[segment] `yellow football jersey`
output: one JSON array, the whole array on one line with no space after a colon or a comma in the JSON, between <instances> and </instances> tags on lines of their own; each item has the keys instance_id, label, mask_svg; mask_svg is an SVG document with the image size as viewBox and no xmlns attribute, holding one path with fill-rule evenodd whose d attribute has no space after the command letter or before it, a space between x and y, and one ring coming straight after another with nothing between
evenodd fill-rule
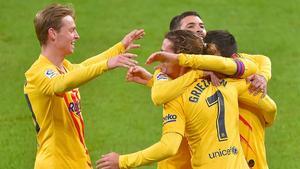
<instances>
[{"instance_id":1,"label":"yellow football jersey","mask_svg":"<svg viewBox=\"0 0 300 169\"><path fill-rule=\"evenodd\" d=\"M261 126L270 125L274 122L276 115L276 104L272 101L270 97L266 96L265 98L260 100L258 105L253 104L252 96L247 92L243 93L245 94L239 96L240 116L239 114L240 124L240 134L243 150L245 151L245 155L249 165L255 168L267 168L266 156L265 152L264 143L264 127ZM188 169L190 164L189 156L189 150L187 146L181 145L178 153L174 156L163 161L158 163L158 168L184 168ZM193 81L193 77L188 77L185 82L189 79ZM242 108L247 106L247 111ZM163 83L163 81L159 80L158 83ZM257 112L256 114L250 112ZM175 80L172 81L175 82Z\"/></svg>"},{"instance_id":2,"label":"yellow football jersey","mask_svg":"<svg viewBox=\"0 0 300 169\"><path fill-rule=\"evenodd\" d=\"M190 169L192 168L191 163L191 157L188 144L187 139L186 137L183 137L179 148L176 154L175 155L164 160L158 162L157 167L159 169Z\"/></svg>"},{"instance_id":3,"label":"yellow football jersey","mask_svg":"<svg viewBox=\"0 0 300 169\"><path fill-rule=\"evenodd\" d=\"M251 112L247 109L242 108L242 106L240 106L240 136L241 142L245 156L246 159L249 166L253 169L268 169L267 160L266 162L265 140L265 127L263 119L260 118L260 116L255 114Z\"/></svg>"},{"instance_id":4,"label":"yellow football jersey","mask_svg":"<svg viewBox=\"0 0 300 169\"><path fill-rule=\"evenodd\" d=\"M238 120L239 116L238 109L237 97L248 98L248 86L244 80L237 80L229 79L221 81L223 86L217 87L213 87L208 81L200 79L190 86L183 95L174 100L169 102L164 105L163 120L163 134L160 141L143 150L119 156L119 168L126 169L136 167L152 163L158 161L165 160L159 163L158 167L163 168L200 168L248 168L240 143L240 137L238 131ZM256 105L262 112L267 102L262 100L260 96L252 96L248 103ZM183 151L189 149L191 153L192 167L188 164L189 160L189 152ZM165 76L158 76L160 80L165 80ZM186 136L189 147L182 137Z\"/></svg>"},{"instance_id":5,"label":"yellow football jersey","mask_svg":"<svg viewBox=\"0 0 300 169\"><path fill-rule=\"evenodd\" d=\"M259 113L248 115L240 115L240 122L241 138L243 149L247 152L253 152L255 155L247 156L251 153L245 154L246 158L250 166L261 168L267 168L266 156L265 152L264 143L264 132L265 120L267 120L267 125L271 125L276 117L276 104L268 97L264 100L267 100L265 106L265 112L260 112L266 116L262 117ZM176 79L169 81L161 81L154 78L154 85L152 88L152 100L157 104L161 104L166 102L176 97L182 93L186 89L188 85L194 82L196 78L199 78L199 74L191 74L192 71ZM257 73L263 75L267 80L271 78L271 64L270 60L266 56L260 55L249 55L243 53L239 55L250 60L251 60L257 64L259 69ZM182 64L186 66L194 66L195 69L199 63L199 59L194 60L190 54L187 58L186 55L183 59ZM252 98L247 96L240 102L246 102L246 104L240 103L245 109L252 110L252 112L258 112L257 108L251 108L251 105L247 105L247 99ZM163 163L159 163L159 167L163 168L168 166L168 162L174 166L176 166L176 161L168 160L164 160L167 161ZM245 125L245 123L251 123L256 130L254 132L249 130L248 126ZM180 157L179 155L184 153L178 153L174 159L185 159L186 157L182 156ZM190 150L181 149L181 151L185 151L185 154ZM251 134L251 140L245 135L248 135ZM241 114L244 114L245 110L241 109ZM232 69L227 66L228 71ZM259 122L258 118L263 123L257 123ZM174 87L178 90L170 90L174 88ZM216 69L216 71L221 72L221 71ZM176 82L175 87L173 84ZM158 74L158 71L155 73Z\"/></svg>"},{"instance_id":6,"label":"yellow football jersey","mask_svg":"<svg viewBox=\"0 0 300 169\"><path fill-rule=\"evenodd\" d=\"M265 143L265 130L266 126L270 126L274 121L276 116L276 105L273 101L270 101L271 105L265 108L267 112L270 108L275 110L269 113L270 117L264 118L261 114L257 112L257 110L249 105L244 99L244 103L242 102L239 103L240 109L239 108L240 114L240 137L242 146L248 165L253 169L268 169L268 165L266 156ZM261 55L252 55L241 53L240 55L253 61L258 65L258 70L257 74L264 76L266 80L271 80L271 62L269 58L265 56Z\"/></svg>"},{"instance_id":7,"label":"yellow football jersey","mask_svg":"<svg viewBox=\"0 0 300 169\"><path fill-rule=\"evenodd\" d=\"M252 74L257 72L257 66L252 60L245 58L234 59L230 58L226 58L218 56L206 55L199 55L179 54L179 64L182 66L191 67L194 69L200 69L214 71L237 77L246 77ZM159 76L164 77L166 75L157 74L157 70L154 77L149 81L147 85L152 86L151 93L152 100L155 105L159 105L167 102L174 99L182 93L186 88L188 86L192 83L199 78L203 78L203 71L199 70L195 71L191 71L181 76L176 79L169 81L168 77L164 78L166 79L160 83ZM155 81L155 85L153 85L153 81Z\"/></svg>"},{"instance_id":8,"label":"yellow football jersey","mask_svg":"<svg viewBox=\"0 0 300 169\"><path fill-rule=\"evenodd\" d=\"M207 80L200 79L193 83L181 96L174 100L169 102L164 105L163 126L163 134L174 132L175 133L179 133L183 136L186 135L189 145L191 153L191 161L193 169L210 168L226 168L231 169L248 168L240 142L239 131L238 95L247 92L247 86L245 80L234 80L230 79L222 81L222 85L218 87L214 87ZM253 98L252 102L258 104L259 98Z\"/></svg>"},{"instance_id":9,"label":"yellow football jersey","mask_svg":"<svg viewBox=\"0 0 300 169\"><path fill-rule=\"evenodd\" d=\"M218 87L214 87L206 80L200 79L194 83L179 97L165 104L163 114L163 134L160 141L145 149L134 153L119 156L119 167L125 169L139 166L170 158L172 161L163 161L159 167L171 168L187 166L189 168L187 161L183 161L172 157L178 151L177 155L186 157L185 152L179 150L183 149L186 150L184 139L181 137L186 136L191 154L191 164L193 169L209 168L242 169L247 169L248 167L241 147L238 129L238 95L243 95L247 90L247 86L245 80L234 80L230 79L222 81L222 86ZM253 104L259 104L260 97L258 96L252 99ZM162 80L166 79L162 76L158 77Z\"/></svg>"},{"instance_id":10,"label":"yellow football jersey","mask_svg":"<svg viewBox=\"0 0 300 169\"><path fill-rule=\"evenodd\" d=\"M92 168L91 162L85 142L84 137L84 123L81 110L80 99L79 86L96 77L107 70L107 59L125 51L123 44L119 43L105 52L89 59L79 64L72 64L66 60L63 61L64 71L61 71L44 56L40 55L40 56L25 74L26 79L26 83L24 87L24 91L27 102L32 114L37 134L37 145L38 143L35 165L34 169L88 169Z\"/></svg>"}]
</instances>

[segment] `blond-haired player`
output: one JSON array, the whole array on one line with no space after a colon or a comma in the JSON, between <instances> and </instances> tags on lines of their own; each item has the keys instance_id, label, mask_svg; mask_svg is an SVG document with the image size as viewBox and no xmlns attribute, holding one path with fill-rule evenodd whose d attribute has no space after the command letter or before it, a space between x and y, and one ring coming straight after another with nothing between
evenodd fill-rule
<instances>
[{"instance_id":1,"label":"blond-haired player","mask_svg":"<svg viewBox=\"0 0 300 169\"><path fill-rule=\"evenodd\" d=\"M74 52L75 44L79 37L74 20L75 16L74 10L69 6L58 4L53 4L48 6L35 15L34 23L36 34L41 46L41 52L39 57L25 73L26 83L24 87L24 91L28 105L31 111L37 134L37 151L34 169L88 169L92 168L91 162L84 138L84 123L81 110L80 99L79 86L95 78L107 70L119 67L127 67L134 66L137 62L131 59L136 55L124 52L129 49L136 46L133 41L143 36L144 30L136 30L126 35L122 41L106 51L94 57L88 59L79 64L73 64L64 58Z\"/></svg>"}]
</instances>

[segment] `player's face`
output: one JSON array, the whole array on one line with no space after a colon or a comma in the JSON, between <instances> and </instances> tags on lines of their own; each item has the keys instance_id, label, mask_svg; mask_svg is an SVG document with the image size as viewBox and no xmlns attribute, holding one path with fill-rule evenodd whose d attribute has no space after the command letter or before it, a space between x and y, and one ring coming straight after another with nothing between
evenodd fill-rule
<instances>
[{"instance_id":1,"label":"player's face","mask_svg":"<svg viewBox=\"0 0 300 169\"><path fill-rule=\"evenodd\" d=\"M76 29L76 26L74 20L71 16L64 16L66 17L62 18L62 26L59 31L56 31L57 34L56 35L55 44L57 48L63 55L64 56L71 54L74 52L75 45L75 41L79 39L79 35Z\"/></svg>"},{"instance_id":2,"label":"player's face","mask_svg":"<svg viewBox=\"0 0 300 169\"><path fill-rule=\"evenodd\" d=\"M191 15L193 16L188 16L182 19L180 23L180 29L185 30L189 30L196 33L201 37L204 38L206 35L206 31L203 21L197 16L195 16Z\"/></svg>"},{"instance_id":3,"label":"player's face","mask_svg":"<svg viewBox=\"0 0 300 169\"><path fill-rule=\"evenodd\" d=\"M165 69L165 70L164 74L165 73L170 77L174 79L175 78L176 78L180 75L181 71L181 67L177 64L173 63L170 63L166 62L168 63L163 63L163 65L162 65ZM174 53L173 47L173 43L169 40L168 39L164 39L162 46L162 51L173 53Z\"/></svg>"}]
</instances>

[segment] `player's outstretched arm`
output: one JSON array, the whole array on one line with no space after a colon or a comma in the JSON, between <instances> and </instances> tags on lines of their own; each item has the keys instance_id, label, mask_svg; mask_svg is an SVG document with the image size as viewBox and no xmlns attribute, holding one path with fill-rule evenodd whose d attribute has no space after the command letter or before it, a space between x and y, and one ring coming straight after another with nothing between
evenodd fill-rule
<instances>
[{"instance_id":1,"label":"player's outstretched arm","mask_svg":"<svg viewBox=\"0 0 300 169\"><path fill-rule=\"evenodd\" d=\"M126 35L125 36L122 41L122 43L124 46L126 51L128 51L135 48L139 48L141 46L138 44L134 44L135 41L141 39L145 34L144 29L136 29L132 31Z\"/></svg>"},{"instance_id":2,"label":"player's outstretched arm","mask_svg":"<svg viewBox=\"0 0 300 169\"><path fill-rule=\"evenodd\" d=\"M126 36L122 39L123 40L112 47L105 51L80 63L81 66L86 66L100 62L116 56L121 54L125 52L130 50L131 49L138 48L141 46L138 44L134 44L135 41L139 39L143 38L143 37L145 33L143 29L136 29L125 35Z\"/></svg>"},{"instance_id":3,"label":"player's outstretched arm","mask_svg":"<svg viewBox=\"0 0 300 169\"><path fill-rule=\"evenodd\" d=\"M96 64L91 64L93 65L83 67L79 67L64 74L60 74L54 66L46 68L43 70L38 70L42 73L36 73L33 75L25 75L32 78L26 80L31 82L33 84L38 83L37 85L41 86L41 90L44 94L49 95L59 94L72 89L76 88L85 83L95 78L103 73L109 69L112 69L118 67L128 67L136 65L136 61L131 58L136 57L136 55L127 53L123 54L117 56L117 57L102 61Z\"/></svg>"},{"instance_id":4,"label":"player's outstretched arm","mask_svg":"<svg viewBox=\"0 0 300 169\"><path fill-rule=\"evenodd\" d=\"M108 69L113 69L118 67L122 67L129 68L137 65L139 63L133 58L137 57L137 55L129 53L125 53L120 55L119 55L115 57L111 58L108 59L107 64Z\"/></svg>"},{"instance_id":5,"label":"player's outstretched arm","mask_svg":"<svg viewBox=\"0 0 300 169\"><path fill-rule=\"evenodd\" d=\"M137 64L137 63L133 58L137 56L134 54L128 53L124 53L126 54L121 54L113 58L108 59L101 62L100 63L78 68L65 74L61 75L60 74L57 78L53 79L53 92L56 93L60 93L76 88L85 83L95 78L100 75L107 70L116 68L117 67L123 67L128 68Z\"/></svg>"},{"instance_id":6,"label":"player's outstretched arm","mask_svg":"<svg viewBox=\"0 0 300 169\"><path fill-rule=\"evenodd\" d=\"M257 65L255 63L248 59L244 58L235 59L229 58L225 58L220 56L210 55L199 55L181 54L177 54L165 52L155 52L147 59L146 64L150 64L156 61L162 62L166 62L177 63L182 66L189 67L196 69L206 70L213 71L224 74L228 75L232 75L236 77L246 77L254 73L256 73L257 69Z\"/></svg>"},{"instance_id":7,"label":"player's outstretched arm","mask_svg":"<svg viewBox=\"0 0 300 169\"><path fill-rule=\"evenodd\" d=\"M181 134L175 133L167 133L162 136L162 137L160 141L146 149L131 154L121 155L120 156L116 153L110 153L102 156L96 163L96 168L99 169L103 168L110 169L127 169L149 164L155 162L160 161L176 154L179 148L182 138Z\"/></svg>"}]
</instances>

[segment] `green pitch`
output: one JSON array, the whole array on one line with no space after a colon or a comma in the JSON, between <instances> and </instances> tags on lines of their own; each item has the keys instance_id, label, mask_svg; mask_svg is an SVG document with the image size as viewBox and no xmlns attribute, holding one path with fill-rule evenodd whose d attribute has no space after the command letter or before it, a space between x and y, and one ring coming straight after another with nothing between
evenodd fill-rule
<instances>
[{"instance_id":1,"label":"green pitch","mask_svg":"<svg viewBox=\"0 0 300 169\"><path fill-rule=\"evenodd\" d=\"M300 102L300 79L298 71L300 67L300 50L299 46L300 34L299 29L300 25L299 18L300 2L296 0L281 1L277 0L270 1L254 0L233 0L223 1L211 0L207 1L193 0L178 1L170 0L155 1L151 0L134 0L130 1L120 0L92 0L82 1L79 0L72 2L76 10L78 30L81 38L76 45L75 53L67 59L73 62L78 62L98 53L118 42L126 33L135 28L145 28L146 36L140 42L142 48L132 52L139 55L138 61L142 66L150 53L160 49L163 36L168 30L168 24L172 16L186 10L195 10L199 12L203 19L208 30L215 29L227 29L236 36L240 52L265 54L271 58L273 76L268 86L268 93L276 101L278 108L278 115L275 123L272 127L267 129L266 136L267 153L270 169L277 169L288 168L293 169L300 168L299 158L300 150L300 110L299 106ZM36 150L35 132L31 118L31 114L28 108L23 95L24 73L39 55L39 45L34 33L33 20L35 13L51 1L30 0L26 1L10 1L0 0L0 78L1 82L0 137L0 168L19 169L28 169L33 168ZM150 90L146 87L125 82L125 68L109 72L90 83L81 87L82 103L82 110L84 114L86 129L86 141L93 163L103 154L112 151L127 153L142 149L154 143L161 137L161 108L153 106L150 97ZM154 169L155 165L140 168ZM153 71L152 67L147 66L148 70Z\"/></svg>"}]
</instances>

